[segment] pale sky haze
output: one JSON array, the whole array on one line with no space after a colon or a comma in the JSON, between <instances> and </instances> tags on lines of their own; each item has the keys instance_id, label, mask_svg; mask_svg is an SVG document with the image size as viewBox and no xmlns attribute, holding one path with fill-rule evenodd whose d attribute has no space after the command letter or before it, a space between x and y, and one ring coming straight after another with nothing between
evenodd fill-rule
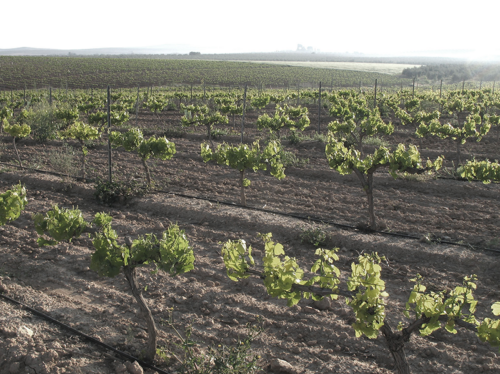
<instances>
[{"instance_id":1,"label":"pale sky haze","mask_svg":"<svg viewBox=\"0 0 500 374\"><path fill-rule=\"evenodd\" d=\"M301 2L274 0L256 0L241 2L221 0L161 1L117 1L95 0L80 1L46 0L4 1L2 7L0 49L24 47L66 49L125 47L152 47L162 45L188 45L203 53L264 52L295 50L298 44L311 46L324 52L359 52L369 54L405 54L416 51L472 50L476 58L486 55L500 55L498 16L500 12L500 2L480 0L462 2L437 0L404 1L386 0L377 1L369 0L348 1L324 0Z\"/></svg>"}]
</instances>

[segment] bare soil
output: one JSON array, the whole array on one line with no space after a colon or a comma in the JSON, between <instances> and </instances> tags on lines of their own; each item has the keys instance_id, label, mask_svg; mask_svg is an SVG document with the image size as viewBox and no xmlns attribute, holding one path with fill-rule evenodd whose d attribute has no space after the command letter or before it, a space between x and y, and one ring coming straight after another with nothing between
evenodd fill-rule
<instances>
[{"instance_id":1,"label":"bare soil","mask_svg":"<svg viewBox=\"0 0 500 374\"><path fill-rule=\"evenodd\" d=\"M318 304L306 299L289 309L284 301L268 297L259 278L236 283L227 278L220 254L221 243L230 239L244 239L253 247L258 262L264 249L256 234L270 232L305 269L312 265L315 246L301 242L301 230L318 226L306 218L311 217L353 226L367 222L366 196L354 175L342 176L328 168L322 142L308 140L294 146L285 142L287 150L308 161L303 167L289 167L284 180L278 181L265 172L249 173L252 184L247 191L248 206L305 217L300 219L239 206L238 173L230 168L203 162L199 154L200 144L205 138L205 128L180 135L178 112L167 112L159 118L142 111L138 124L152 134L167 133L177 146L177 155L170 161L149 161L157 188L163 191L111 206L100 205L94 198L94 184L5 166L0 177L2 192L21 180L28 190L29 204L18 220L0 228L0 286L6 294L123 351L139 357L148 336L123 274L111 279L100 277L89 269L93 246L87 237L50 248L38 248L31 214L48 211L54 204L66 207L78 206L89 221L100 210L114 215L114 226L121 235L135 236L151 232L159 234L171 223L178 223L186 232L196 254L195 270L175 278L143 268L139 278L160 330L160 345L172 348L176 339L171 328L161 325L159 321L169 319L170 308L174 307L174 321L181 332L191 324L201 353L210 344L234 344L238 336L245 336L245 325L261 316L266 330L253 344L264 372L280 372L271 363L278 358L291 364L293 369L281 368L287 373L394 373L393 361L382 337L374 340L355 337L352 327L353 315L342 299ZM430 178L401 178L395 180L382 170L375 175L375 210L385 232L404 233L418 237L429 236L447 241L461 242L463 246L433 243L323 224L318 227L328 233L326 248L339 247L339 267L344 281L350 273L350 264L363 252L375 251L387 257L382 270L388 293L387 319L393 328L406 319L402 314L417 272L438 289L456 287L466 275L478 274L478 318L489 316L491 303L500 300L498 254L479 248L498 248L499 207L499 185ZM126 371L122 359L64 331L22 309L2 300L0 304L0 373L118 373ZM460 329L456 336L439 330L426 339L415 335L407 345L408 360L413 373L494 373L500 371L497 350L481 342L473 333ZM27 165L45 170L64 171L51 164L51 155L63 148L58 140L41 145L27 139L18 143L21 156ZM138 156L119 149L113 150L114 180L145 180ZM493 132L480 143L467 142L462 156L498 158L498 134ZM89 178L107 177L107 146L99 143L90 148L88 160ZM455 144L441 140L425 139L420 147L424 158L444 154L449 166L454 156ZM15 157L10 138L5 137L0 161L14 164ZM253 124L258 113L251 113L247 118L245 141L253 141L257 135ZM416 142L409 132L400 128L390 142ZM175 371L175 364L157 359L157 366L167 371ZM238 143L237 129L231 134L218 139ZM182 197L174 193L208 198L212 201ZM325 115L322 124L323 131L328 120ZM78 151L77 144L69 143Z\"/></svg>"}]
</instances>

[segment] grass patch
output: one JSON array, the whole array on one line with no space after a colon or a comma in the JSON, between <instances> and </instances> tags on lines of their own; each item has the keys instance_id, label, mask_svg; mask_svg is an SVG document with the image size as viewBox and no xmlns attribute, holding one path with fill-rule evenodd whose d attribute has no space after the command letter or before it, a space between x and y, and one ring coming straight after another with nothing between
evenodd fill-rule
<instances>
[{"instance_id":1,"label":"grass patch","mask_svg":"<svg viewBox=\"0 0 500 374\"><path fill-rule=\"evenodd\" d=\"M374 146L375 147L379 147L383 146L388 148L390 147L390 143L386 140L380 137L374 136L372 137L368 137L363 139L363 144L368 145Z\"/></svg>"},{"instance_id":2,"label":"grass patch","mask_svg":"<svg viewBox=\"0 0 500 374\"><path fill-rule=\"evenodd\" d=\"M308 158L301 158L296 156L293 152L287 151L286 151L282 149L280 152L281 161L286 169L286 167L303 167L310 162Z\"/></svg>"}]
</instances>

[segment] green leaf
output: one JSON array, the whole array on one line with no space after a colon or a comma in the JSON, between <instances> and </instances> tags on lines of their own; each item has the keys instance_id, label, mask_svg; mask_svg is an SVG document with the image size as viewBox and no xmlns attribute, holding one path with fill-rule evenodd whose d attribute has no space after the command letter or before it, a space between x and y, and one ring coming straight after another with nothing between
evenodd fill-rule
<instances>
[{"instance_id":1,"label":"green leaf","mask_svg":"<svg viewBox=\"0 0 500 374\"><path fill-rule=\"evenodd\" d=\"M38 214L33 215L36 232L40 235L46 234L54 240L46 240L40 237L38 240L39 245L43 246L50 245L54 245L62 241L69 241L80 236L87 226L87 224L80 210L76 208L70 209L64 208L60 209L57 205L54 205L52 210L48 211L45 216Z\"/></svg>"},{"instance_id":2,"label":"green leaf","mask_svg":"<svg viewBox=\"0 0 500 374\"><path fill-rule=\"evenodd\" d=\"M0 195L0 225L5 225L6 223L17 219L28 203L26 195L26 190L19 181L19 184L12 186L10 190L8 190Z\"/></svg>"},{"instance_id":3,"label":"green leaf","mask_svg":"<svg viewBox=\"0 0 500 374\"><path fill-rule=\"evenodd\" d=\"M495 316L499 316L500 314L500 302L496 302L492 305L491 310L492 308L492 312Z\"/></svg>"}]
</instances>

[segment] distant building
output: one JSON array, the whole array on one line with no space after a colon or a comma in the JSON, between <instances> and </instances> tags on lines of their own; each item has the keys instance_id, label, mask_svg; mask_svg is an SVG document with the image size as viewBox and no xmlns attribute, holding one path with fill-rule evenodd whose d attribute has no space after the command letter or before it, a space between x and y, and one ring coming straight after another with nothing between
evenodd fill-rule
<instances>
[{"instance_id":1,"label":"distant building","mask_svg":"<svg viewBox=\"0 0 500 374\"><path fill-rule=\"evenodd\" d=\"M194 51L190 52L189 53L190 56L197 55L201 55L201 52L192 52Z\"/></svg>"}]
</instances>

